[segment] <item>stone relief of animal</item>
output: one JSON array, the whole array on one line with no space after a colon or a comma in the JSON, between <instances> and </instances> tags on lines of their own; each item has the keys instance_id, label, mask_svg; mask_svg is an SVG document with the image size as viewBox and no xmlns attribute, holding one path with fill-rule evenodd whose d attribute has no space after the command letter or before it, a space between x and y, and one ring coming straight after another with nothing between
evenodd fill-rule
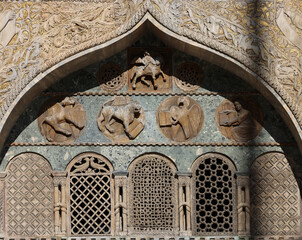
<instances>
[{"instance_id":1,"label":"stone relief of animal","mask_svg":"<svg viewBox=\"0 0 302 240\"><path fill-rule=\"evenodd\" d=\"M65 99L58 103L57 103L47 110L47 114L48 116L43 119L40 125L40 127L44 132L47 139L51 142L55 140L53 138L45 126L46 125L48 125L57 133L65 135L67 137L73 136L73 132L71 128L68 129L61 127L62 122L63 123L67 123L72 125L79 129L83 129L85 124L84 122L76 118L74 113L72 109L66 109L67 106L72 106L73 109L76 104L76 102L72 98L66 97Z\"/></svg>"},{"instance_id":2,"label":"stone relief of animal","mask_svg":"<svg viewBox=\"0 0 302 240\"><path fill-rule=\"evenodd\" d=\"M128 103L128 104L120 106L112 106L108 105L103 107L100 113L98 120L98 124L100 127L103 121L105 127L110 133L114 133L116 131L111 126L116 120L116 119L122 122L123 125L126 133L128 136L130 131L129 126L135 119L136 114L141 113L142 109L142 107L138 104L134 102L133 102Z\"/></svg>"},{"instance_id":3,"label":"stone relief of animal","mask_svg":"<svg viewBox=\"0 0 302 240\"><path fill-rule=\"evenodd\" d=\"M159 77L160 76L162 76L164 83L166 80L164 74L161 68L161 64L159 60L154 60L156 59L152 58L148 52L145 52L144 57L142 58L138 58L134 61L132 61L133 66L132 69L132 77L131 75L130 80L132 83L132 88L136 90L136 87L137 81L141 81L144 84L149 87L153 85L154 89L158 88L156 81Z\"/></svg>"}]
</instances>

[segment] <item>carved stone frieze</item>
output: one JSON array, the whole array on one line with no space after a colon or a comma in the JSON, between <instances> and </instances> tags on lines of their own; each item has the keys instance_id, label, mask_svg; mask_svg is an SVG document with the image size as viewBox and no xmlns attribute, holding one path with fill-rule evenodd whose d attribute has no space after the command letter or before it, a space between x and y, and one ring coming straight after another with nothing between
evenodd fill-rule
<instances>
[{"instance_id":1,"label":"carved stone frieze","mask_svg":"<svg viewBox=\"0 0 302 240\"><path fill-rule=\"evenodd\" d=\"M263 113L261 109L257 103L253 99L245 98L235 99L225 100L220 104L216 110L215 116L216 120L216 124L222 134L229 139L238 142L247 142L255 138L262 129L263 121Z\"/></svg>"},{"instance_id":2,"label":"carved stone frieze","mask_svg":"<svg viewBox=\"0 0 302 240\"><path fill-rule=\"evenodd\" d=\"M104 91L111 92L116 92L121 89L122 89L125 84L125 79L127 75L124 73L122 67L115 63L110 63L103 65L100 69L98 73L98 81L99 79L100 86Z\"/></svg>"},{"instance_id":3,"label":"carved stone frieze","mask_svg":"<svg viewBox=\"0 0 302 240\"><path fill-rule=\"evenodd\" d=\"M37 38L39 27L39 23L40 17L39 13L40 9L40 4L32 2L1 2L0 5L0 81L0 120L7 109L23 88L37 75L40 70L39 65L40 61L39 56L39 42Z\"/></svg>"},{"instance_id":4,"label":"carved stone frieze","mask_svg":"<svg viewBox=\"0 0 302 240\"><path fill-rule=\"evenodd\" d=\"M40 111L41 113L38 119L38 127L41 133L48 141L53 142L72 142L80 136L84 130L86 123L86 114L84 109L82 105L75 99L71 97L65 97L64 99L60 98L51 99L45 103L42 107Z\"/></svg>"},{"instance_id":5,"label":"carved stone frieze","mask_svg":"<svg viewBox=\"0 0 302 240\"><path fill-rule=\"evenodd\" d=\"M175 96L166 99L162 102L158 108L157 113L157 120L158 126L162 133L168 138L174 141L180 142L189 140L195 137L200 131L203 125L204 116L200 105L196 101L191 98L187 96Z\"/></svg>"},{"instance_id":6,"label":"carved stone frieze","mask_svg":"<svg viewBox=\"0 0 302 240\"><path fill-rule=\"evenodd\" d=\"M170 75L171 71L171 54L169 49L152 49L134 48L130 48L128 52L128 63L129 67L128 76L128 90L133 91L168 91L172 89L172 84Z\"/></svg>"},{"instance_id":7,"label":"carved stone frieze","mask_svg":"<svg viewBox=\"0 0 302 240\"><path fill-rule=\"evenodd\" d=\"M144 111L141 105L137 102L133 100L129 97L119 96L115 96L110 100L106 102L102 105L98 115L97 123L99 128L106 137L114 141L128 141L137 137L139 133L143 130L145 122L145 116Z\"/></svg>"}]
</instances>

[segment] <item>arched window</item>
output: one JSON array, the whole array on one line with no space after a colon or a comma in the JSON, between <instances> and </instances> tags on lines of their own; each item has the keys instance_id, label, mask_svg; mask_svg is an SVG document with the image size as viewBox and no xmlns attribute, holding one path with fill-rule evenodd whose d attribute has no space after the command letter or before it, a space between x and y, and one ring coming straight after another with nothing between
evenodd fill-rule
<instances>
[{"instance_id":1,"label":"arched window","mask_svg":"<svg viewBox=\"0 0 302 240\"><path fill-rule=\"evenodd\" d=\"M53 222L53 184L51 174L52 170L48 161L38 154L32 153L22 153L11 160L8 166L7 171L6 185L7 185L6 195L7 207L7 235L10 237L33 237L33 236L50 238L53 234L54 223Z\"/></svg>"},{"instance_id":2,"label":"arched window","mask_svg":"<svg viewBox=\"0 0 302 240\"><path fill-rule=\"evenodd\" d=\"M228 235L236 233L236 205L235 201L236 197L236 190L234 174L235 174L235 167L229 159L220 154L210 153L200 157L193 163L192 170L192 183L193 205L193 234L198 235L221 235L223 234Z\"/></svg>"},{"instance_id":3,"label":"arched window","mask_svg":"<svg viewBox=\"0 0 302 240\"><path fill-rule=\"evenodd\" d=\"M92 153L86 153L78 156L68 165L68 173L70 197L70 231L71 235L88 235L92 234L99 235L110 235L111 233L113 210L113 197L112 174L113 169L110 162L100 155Z\"/></svg>"},{"instance_id":4,"label":"arched window","mask_svg":"<svg viewBox=\"0 0 302 240\"><path fill-rule=\"evenodd\" d=\"M175 229L177 216L176 212L177 200L177 183L175 178L176 168L172 162L168 158L155 154L147 154L138 158L132 162L129 168L129 198L130 210L129 229L131 233L143 234L172 233Z\"/></svg>"},{"instance_id":5,"label":"arched window","mask_svg":"<svg viewBox=\"0 0 302 240\"><path fill-rule=\"evenodd\" d=\"M253 163L250 170L251 200L251 231L252 235L260 236L267 235L295 235L300 234L300 218L299 205L300 201L298 185L287 159L284 154L273 152L264 154L257 158Z\"/></svg>"}]
</instances>

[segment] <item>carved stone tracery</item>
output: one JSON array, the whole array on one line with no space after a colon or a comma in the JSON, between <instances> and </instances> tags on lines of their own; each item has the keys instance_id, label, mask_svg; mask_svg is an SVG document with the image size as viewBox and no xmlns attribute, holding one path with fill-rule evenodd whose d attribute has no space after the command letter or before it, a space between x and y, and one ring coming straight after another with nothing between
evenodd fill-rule
<instances>
[{"instance_id":1,"label":"carved stone tracery","mask_svg":"<svg viewBox=\"0 0 302 240\"><path fill-rule=\"evenodd\" d=\"M71 164L69 167L69 183L70 205L70 209L71 235L89 235L93 234L102 235L110 235L112 232L112 218L113 214L112 210L113 198L113 188L111 179L112 167L110 163L100 155L91 153L79 155Z\"/></svg>"},{"instance_id":2,"label":"carved stone tracery","mask_svg":"<svg viewBox=\"0 0 302 240\"><path fill-rule=\"evenodd\" d=\"M100 87L104 90L108 92L116 92L121 89L122 89L126 82L125 80L126 76L127 75L123 73L123 71L122 67L115 63L108 63L101 67L98 74L98 78L100 85Z\"/></svg>"},{"instance_id":3,"label":"carved stone tracery","mask_svg":"<svg viewBox=\"0 0 302 240\"><path fill-rule=\"evenodd\" d=\"M175 166L169 162L170 160L159 155L152 154L148 154L140 157L131 164L129 168L129 199L128 201L130 205L129 214L129 230L131 234L166 234L175 232L177 220L177 216L176 212L177 208L177 188L175 176Z\"/></svg>"},{"instance_id":4,"label":"carved stone tracery","mask_svg":"<svg viewBox=\"0 0 302 240\"><path fill-rule=\"evenodd\" d=\"M193 211L193 234L200 235L233 235L237 232L236 199L236 191L234 173L235 175L235 167L227 158L219 154L214 154L210 153L203 156L196 160L192 168L192 173Z\"/></svg>"}]
</instances>

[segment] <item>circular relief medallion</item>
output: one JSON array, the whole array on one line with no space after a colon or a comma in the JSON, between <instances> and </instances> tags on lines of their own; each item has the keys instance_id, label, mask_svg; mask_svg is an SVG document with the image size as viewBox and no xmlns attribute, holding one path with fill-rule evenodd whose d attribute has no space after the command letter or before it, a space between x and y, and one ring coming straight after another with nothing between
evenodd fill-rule
<instances>
[{"instance_id":1,"label":"circular relief medallion","mask_svg":"<svg viewBox=\"0 0 302 240\"><path fill-rule=\"evenodd\" d=\"M174 141L180 142L189 140L195 137L200 131L202 129L204 118L203 112L201 107L196 101L191 98L187 96L174 96L164 100L158 108L157 113L157 123L160 130L166 137Z\"/></svg>"},{"instance_id":2,"label":"circular relief medallion","mask_svg":"<svg viewBox=\"0 0 302 240\"><path fill-rule=\"evenodd\" d=\"M179 89L185 92L193 92L200 88L201 83L202 85L203 77L203 72L201 66L195 63L191 62L186 62L181 64L176 68L175 75L174 79L175 83Z\"/></svg>"},{"instance_id":3,"label":"circular relief medallion","mask_svg":"<svg viewBox=\"0 0 302 240\"><path fill-rule=\"evenodd\" d=\"M41 107L39 116L38 121L38 127L42 135L50 142L60 142L69 143L75 140L80 137L84 130L86 123L86 114L84 109L82 105L75 99L71 97L67 97L63 98L54 98L49 100Z\"/></svg>"},{"instance_id":4,"label":"circular relief medallion","mask_svg":"<svg viewBox=\"0 0 302 240\"><path fill-rule=\"evenodd\" d=\"M104 91L111 92L115 92L121 89L122 89L126 82L125 79L125 75L121 66L115 63L109 63L104 65L103 65L100 69L98 73L98 80L100 84L100 86Z\"/></svg>"},{"instance_id":5,"label":"circular relief medallion","mask_svg":"<svg viewBox=\"0 0 302 240\"><path fill-rule=\"evenodd\" d=\"M143 130L145 122L145 114L142 107L138 102L133 100L127 96L115 96L110 100L104 103L101 107L98 116L97 122L99 128L106 137L114 141L128 141L137 137L139 133Z\"/></svg>"},{"instance_id":6,"label":"circular relief medallion","mask_svg":"<svg viewBox=\"0 0 302 240\"><path fill-rule=\"evenodd\" d=\"M263 122L263 113L261 107L257 103L257 102L250 98L231 98L223 101L218 107L215 114L216 124L221 133L226 137L231 140L238 142L247 142L253 139L258 135L262 128Z\"/></svg>"}]
</instances>

